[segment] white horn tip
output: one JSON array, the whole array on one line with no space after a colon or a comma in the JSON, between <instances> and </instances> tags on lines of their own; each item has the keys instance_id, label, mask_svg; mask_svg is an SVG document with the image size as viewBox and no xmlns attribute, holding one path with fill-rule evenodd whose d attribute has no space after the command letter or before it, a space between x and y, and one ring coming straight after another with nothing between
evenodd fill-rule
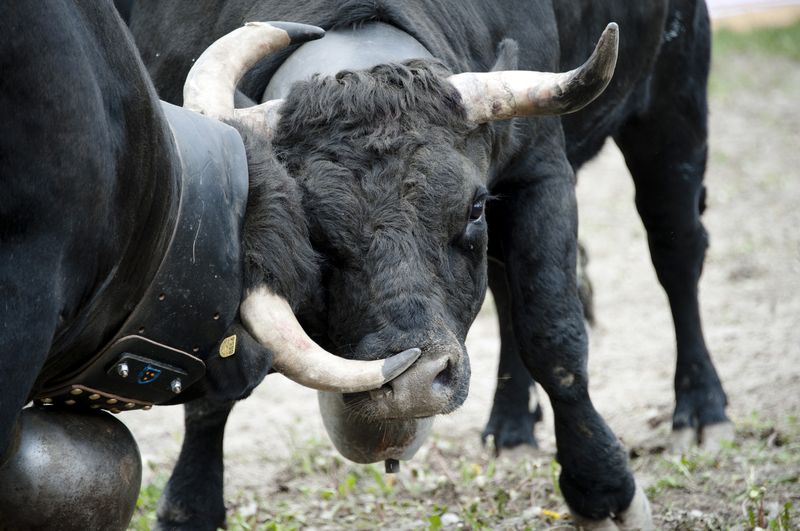
<instances>
[{"instance_id":1,"label":"white horn tip","mask_svg":"<svg viewBox=\"0 0 800 531\"><path fill-rule=\"evenodd\" d=\"M598 43L598 47L604 47L613 48L615 57L619 44L619 27L617 23L611 22L606 27Z\"/></svg>"}]
</instances>

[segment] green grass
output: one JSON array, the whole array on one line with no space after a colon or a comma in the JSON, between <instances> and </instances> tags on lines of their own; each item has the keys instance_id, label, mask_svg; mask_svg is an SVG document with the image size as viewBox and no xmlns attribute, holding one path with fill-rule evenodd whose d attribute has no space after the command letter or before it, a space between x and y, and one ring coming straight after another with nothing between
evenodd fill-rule
<instances>
[{"instance_id":1,"label":"green grass","mask_svg":"<svg viewBox=\"0 0 800 531\"><path fill-rule=\"evenodd\" d=\"M791 26L780 28L759 28L744 32L740 32L724 29L715 32L713 42L713 51L715 58L729 56L746 52L759 52L769 55L782 56L800 62L800 20Z\"/></svg>"},{"instance_id":2,"label":"green grass","mask_svg":"<svg viewBox=\"0 0 800 531\"><path fill-rule=\"evenodd\" d=\"M162 493L168 478L166 475L158 475L149 483L142 486L137 500L135 513L129 525L129 531L149 531L155 524L157 503Z\"/></svg>"},{"instance_id":3,"label":"green grass","mask_svg":"<svg viewBox=\"0 0 800 531\"><path fill-rule=\"evenodd\" d=\"M557 479L560 467L551 456L525 456L517 461L496 461L491 453L480 451L463 452L460 442L436 438L420 456L404 464L401 474L386 475L381 465L358 465L345 461L327 444L315 439L299 440L292 454L273 481L273 486L264 485L264 492L228 493L228 531L291 531L308 527L351 529L389 528L399 523L407 528L436 530L460 527L474 530L493 529L546 529L564 523L567 510L559 494ZM128 530L150 530L155 520L156 502L163 489L164 480L158 479L142 488L136 515ZM274 484L282 486L276 493Z\"/></svg>"},{"instance_id":4,"label":"green grass","mask_svg":"<svg viewBox=\"0 0 800 531\"><path fill-rule=\"evenodd\" d=\"M569 518L558 488L559 464L547 454L522 455L514 459L494 459L493 453L463 446L463 441L435 437L414 460L404 463L401 474L385 475L381 465L357 465L343 460L330 445L318 439L295 440L295 449L283 467L263 490L228 493L228 530L233 531L292 531L307 528L362 530L397 526L406 529L528 530L569 529ZM755 414L737 420L737 440L714 455L695 448L682 456L646 455L631 461L638 476L651 478L646 491L653 505L657 529L752 529L759 527L773 531L798 529L800 496L800 423L796 418L772 419ZM164 486L164 477L159 477L143 487L131 530L149 530L154 523L156 502Z\"/></svg>"},{"instance_id":5,"label":"green grass","mask_svg":"<svg viewBox=\"0 0 800 531\"><path fill-rule=\"evenodd\" d=\"M714 454L694 449L681 456L656 455L643 457L633 462L636 471L653 478L646 491L653 507L657 527L668 529L753 529L757 527L777 531L797 529L800 522L796 509L800 495L800 430L796 419L789 417L779 424L754 414L747 418L736 420L737 438L735 443L725 445L719 453Z\"/></svg>"},{"instance_id":6,"label":"green grass","mask_svg":"<svg viewBox=\"0 0 800 531\"><path fill-rule=\"evenodd\" d=\"M787 92L796 90L781 72L787 68L797 68L784 63L800 62L800 21L790 26L781 28L760 28L744 32L738 32L726 29L719 30L713 35L712 50L712 65L709 83L709 94L719 102L740 96L742 91L763 93L767 91ZM776 67L770 70L761 68L756 75L751 68L755 62L760 66L776 60Z\"/></svg>"}]
</instances>

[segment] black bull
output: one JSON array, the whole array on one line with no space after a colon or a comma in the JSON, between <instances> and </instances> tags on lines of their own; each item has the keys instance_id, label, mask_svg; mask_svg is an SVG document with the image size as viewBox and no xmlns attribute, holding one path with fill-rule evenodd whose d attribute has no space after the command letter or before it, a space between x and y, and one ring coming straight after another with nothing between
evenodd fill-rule
<instances>
[{"instance_id":1,"label":"black bull","mask_svg":"<svg viewBox=\"0 0 800 531\"><path fill-rule=\"evenodd\" d=\"M574 191L575 173L611 136L622 150L636 186L636 205L646 229L653 263L671 304L677 339L676 404L673 426L676 438L712 441L716 428L726 425L726 399L707 350L700 325L697 287L708 239L699 217L704 209L707 124L706 84L709 64L710 31L705 3L696 0L626 2L619 0L535 1L317 1L301 3L242 0L230 2L196 2L190 7L148 2L135 3L130 25L161 98L180 104L183 80L192 62L212 40L250 20L296 20L339 31L335 52L326 52L326 39L261 61L238 84L240 105L284 96L283 117L272 143L302 191L313 244L322 260L322 308L307 311L305 322L328 347L345 356L366 356L365 337L403 349L411 332L426 332L436 317L453 318L456 337L473 310L460 293L480 296L480 267L463 277L439 270L442 261L463 253L464 221L436 218L417 202L417 218L387 221L395 236L381 251L409 269L382 271L372 257L370 243L382 244L383 218L362 212L386 211L384 197L421 188L415 169L429 179L421 193L444 211L460 203L466 213L482 199L472 191L481 183L494 198L486 207L488 245L487 278L498 305L502 343L497 394L484 436L493 435L498 448L531 442L536 413L527 409L532 374L553 402L562 490L572 510L596 520L626 508L634 491L621 448L588 399L586 376L587 344L575 279L577 218ZM565 71L583 63L606 22L616 21L622 30L619 60L613 82L595 102L577 114L497 122L464 132L453 110L416 100L417 109L392 108L392 95L357 92L387 73L381 66L368 75L355 73L287 88L314 71L328 73L430 55L444 63L444 74L495 69ZM406 36L384 36L360 45L360 36L381 27L382 22ZM184 455L205 456L201 442L185 441ZM224 426L226 410L203 421ZM391 312L399 293L412 302ZM190 410L187 414L187 431L200 417ZM174 505L184 508L189 501L175 494ZM388 125L413 114L395 130ZM376 328L388 331L381 338L370 332Z\"/></svg>"},{"instance_id":2,"label":"black bull","mask_svg":"<svg viewBox=\"0 0 800 531\"><path fill-rule=\"evenodd\" d=\"M360 101L339 93L340 106L327 109L313 99L331 88L324 82L302 85L288 95L274 143L281 160L298 183L313 252L311 259L287 251L290 267L311 268L306 278L320 277L323 285L290 283L276 289L300 307L306 325L321 343L343 355L364 358L419 345L423 352L421 364L433 357L446 359L431 384L443 388L445 397L432 399L420 415L452 409L462 401L469 367L459 348L481 300L487 278L498 302L503 336L500 371L513 377L498 393L488 429L502 446L524 441L530 434L533 416L527 411L528 369L550 395L554 408L562 488L573 511L594 521L625 512L635 492L622 450L589 401L585 370L586 342L575 282L575 239L574 170L596 153L606 136L613 136L622 149L637 185L637 204L648 232L654 264L672 304L678 338L676 429L702 430L725 421L723 394L704 345L699 325L696 289L707 239L698 217L702 208L705 155L705 82L708 64L708 24L703 3L667 7L665 2L642 3L625 11L611 1L588 10L560 4L553 13L548 3L514 6L429 5L349 2L309 6L303 13L261 3L256 11L230 2L212 26L191 20L191 13L163 14L155 6L133 11L132 22L162 97L179 103L179 88L191 62L214 38L248 20L281 18L316 23L327 28L371 21L388 23L415 37L444 67L425 61L346 76L341 84L357 87L377 83L426 93L405 98L394 93L367 91ZM568 118L538 118L467 128L457 99L442 80L447 73L495 68L561 71L580 64L592 49L592 42L610 19L639 32L621 45L619 73L603 97L583 112ZM162 522L195 528L218 524L224 516L221 495L221 436L229 406L203 402L187 410L187 440L161 512ZM278 62L266 61L240 86L248 99L260 101ZM386 199L399 185L407 215L400 215ZM5 322L19 322L9 339L18 341L27 315L21 312ZM334 125L337 112L349 119L347 130ZM367 295L387 303L376 315ZM189 496L178 489L190 481L198 487ZM482 214L487 191L498 198ZM216 13L215 6L196 4L190 8ZM383 111L387 122L368 123ZM12 341L4 351L20 351ZM408 59L388 54L386 61ZM53 268L38 273L52 277ZM373 216L375 203L383 215Z\"/></svg>"}]
</instances>

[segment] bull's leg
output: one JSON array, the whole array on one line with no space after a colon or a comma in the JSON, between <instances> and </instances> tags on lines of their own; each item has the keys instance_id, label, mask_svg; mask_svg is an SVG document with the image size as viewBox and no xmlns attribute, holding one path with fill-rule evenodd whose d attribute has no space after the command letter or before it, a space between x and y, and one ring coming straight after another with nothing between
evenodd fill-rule
<instances>
[{"instance_id":1,"label":"bull's leg","mask_svg":"<svg viewBox=\"0 0 800 531\"><path fill-rule=\"evenodd\" d=\"M223 440L225 424L235 402L217 402L207 399L201 399L185 404L185 435L179 458L160 501L158 507L158 529L167 530L214 530L225 525L225 509L223 495Z\"/></svg>"},{"instance_id":2,"label":"bull's leg","mask_svg":"<svg viewBox=\"0 0 800 531\"><path fill-rule=\"evenodd\" d=\"M524 444L537 446L534 434L534 424L542 419L542 411L538 403L533 411L529 411L530 394L534 382L521 360L514 335L511 319L510 297L503 265L493 259L489 264L489 282L494 298L498 316L501 340L501 347L496 390L490 417L482 434L484 444L489 436L493 437L495 450L498 455L505 448L511 448Z\"/></svg>"},{"instance_id":3,"label":"bull's leg","mask_svg":"<svg viewBox=\"0 0 800 531\"><path fill-rule=\"evenodd\" d=\"M33 385L44 363L52 341L62 317L59 312L65 305L60 279L55 273L64 269L51 249L32 236L31 243L14 243L19 237L13 230L8 238L4 239L5 234L0 234L0 429L0 465L11 457L13 441L21 411L27 401ZM0 222L11 228L17 228L12 221L0 215ZM0 200L0 214L5 205Z\"/></svg>"},{"instance_id":4,"label":"bull's leg","mask_svg":"<svg viewBox=\"0 0 800 531\"><path fill-rule=\"evenodd\" d=\"M538 448L534 432L536 424L543 419L543 411L537 398L535 408L530 411L531 393L536 396L535 383L522 362L514 335L511 318L510 297L503 264L493 259L489 264L489 284L494 298L498 316L501 340L501 347L496 390L489 420L481 435L484 445L489 437L493 438L495 451L498 456L504 448L512 448L525 444ZM588 256L583 246L578 241L578 253L577 270L578 292L583 311L584 319L590 324L594 324L593 298L591 282L586 272Z\"/></svg>"},{"instance_id":5,"label":"bull's leg","mask_svg":"<svg viewBox=\"0 0 800 531\"><path fill-rule=\"evenodd\" d=\"M706 447L715 448L721 439L732 437L732 429L725 413L726 397L704 341L698 301L698 284L708 243L707 234L700 220L705 200L704 176L707 153L707 108L705 86L708 61L708 31L701 31L695 34L688 30L681 39L665 44L653 83L649 109L628 121L616 138L635 181L637 208L647 232L651 257L659 280L669 299L676 334L677 362L675 377L676 406L673 419L674 438L678 448L698 438ZM693 64L692 84L684 82L684 78L663 71L679 59L684 65L687 57ZM704 13L699 13L699 20L707 22Z\"/></svg>"},{"instance_id":6,"label":"bull's leg","mask_svg":"<svg viewBox=\"0 0 800 531\"><path fill-rule=\"evenodd\" d=\"M731 437L731 433L720 428L729 424L725 411L727 400L707 349L703 336L698 299L698 284L708 243L707 234L700 220L705 192L702 184L706 151L704 137L694 144L686 122L673 116L671 122L663 127L680 131L687 136L662 143L657 139L653 145L665 145L664 151L649 153L632 137L654 138L645 134L659 131L658 127L651 128L642 123L631 125L619 139L636 184L636 205L647 231L650 253L658 278L668 297L675 328L677 348L677 362L675 376L676 405L673 418L674 443L679 450L700 438L708 430L705 443L709 448L718 445L717 437Z\"/></svg>"},{"instance_id":7,"label":"bull's leg","mask_svg":"<svg viewBox=\"0 0 800 531\"><path fill-rule=\"evenodd\" d=\"M26 352L24 342L15 347L0 338L0 352L6 352L0 372L0 386L7 390L0 401L0 467L12 458L13 454L18 450L19 422L21 411L25 404L29 393L44 360L44 354L38 356L38 361L33 355L29 358L22 356L17 360L13 359L13 353ZM25 366L26 362L30 363L29 367Z\"/></svg>"},{"instance_id":8,"label":"bull's leg","mask_svg":"<svg viewBox=\"0 0 800 531\"><path fill-rule=\"evenodd\" d=\"M530 176L549 171L555 176L518 188L492 190L502 198L494 208L501 212L496 219L489 218L489 227L497 221L490 236L501 239L511 302L513 328L525 366L548 394L553 408L558 460L562 467L560 485L566 501L583 526L590 527L618 524L623 528L651 528L648 503L628 467L626 451L593 406L588 393L587 350L588 342L576 280L576 252L577 212L572 173L567 162L555 160L551 164L529 168Z\"/></svg>"}]
</instances>

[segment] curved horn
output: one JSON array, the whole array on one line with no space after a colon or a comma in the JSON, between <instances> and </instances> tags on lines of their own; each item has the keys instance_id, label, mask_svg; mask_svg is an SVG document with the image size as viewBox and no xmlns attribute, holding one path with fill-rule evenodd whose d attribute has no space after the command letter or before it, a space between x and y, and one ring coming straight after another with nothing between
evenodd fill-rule
<instances>
[{"instance_id":1,"label":"curved horn","mask_svg":"<svg viewBox=\"0 0 800 531\"><path fill-rule=\"evenodd\" d=\"M275 100L245 109L234 109L234 92L241 77L261 59L287 46L321 38L325 31L315 26L284 22L250 22L220 38L204 51L191 68L184 86L184 107L217 119L235 119L268 134L272 131L279 117L278 110L282 100Z\"/></svg>"},{"instance_id":2,"label":"curved horn","mask_svg":"<svg viewBox=\"0 0 800 531\"><path fill-rule=\"evenodd\" d=\"M459 91L467 111L468 119L475 124L511 118L516 116L559 115L578 111L599 96L605 89L610 81L615 69L618 51L618 25L610 22L603 33L592 55L582 66L565 73L557 73L526 71L505 71L481 73L464 73L450 76L449 80Z\"/></svg>"},{"instance_id":3,"label":"curved horn","mask_svg":"<svg viewBox=\"0 0 800 531\"><path fill-rule=\"evenodd\" d=\"M276 370L299 384L319 390L344 393L365 391L379 388L406 370L422 354L419 349L413 348L383 360L363 361L345 359L331 354L315 343L303 330L286 300L262 286L250 291L240 306L240 314L243 323L253 337L274 354L273 365Z\"/></svg>"}]
</instances>

